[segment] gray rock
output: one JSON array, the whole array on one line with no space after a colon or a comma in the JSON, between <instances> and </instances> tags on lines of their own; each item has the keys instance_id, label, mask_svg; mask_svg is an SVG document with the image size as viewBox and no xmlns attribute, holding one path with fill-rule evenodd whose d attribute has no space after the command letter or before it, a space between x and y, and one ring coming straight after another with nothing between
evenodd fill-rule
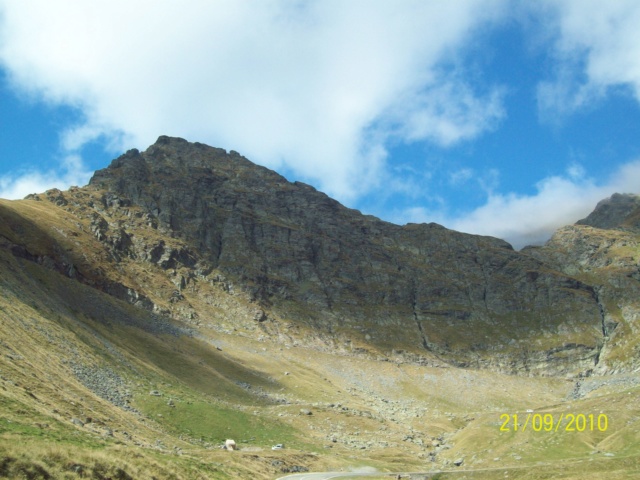
<instances>
[{"instance_id":1,"label":"gray rock","mask_svg":"<svg viewBox=\"0 0 640 480\"><path fill-rule=\"evenodd\" d=\"M136 412L129 404L132 395L127 382L113 370L105 366L94 366L76 363L77 362L69 362L69 365L74 375L83 385L102 398L123 409ZM106 345L108 350L111 346Z\"/></svg>"},{"instance_id":2,"label":"gray rock","mask_svg":"<svg viewBox=\"0 0 640 480\"><path fill-rule=\"evenodd\" d=\"M86 424L79 419L74 417L74 418L71 419L71 422L75 425L82 427Z\"/></svg>"},{"instance_id":3,"label":"gray rock","mask_svg":"<svg viewBox=\"0 0 640 480\"><path fill-rule=\"evenodd\" d=\"M439 355L460 366L485 366L516 373L520 371L561 373L595 362L600 353L602 339L596 334L601 321L599 307L591 286L552 269L535 257L517 252L502 240L451 231L437 224L394 225L348 208L302 182L291 183L277 173L253 164L240 155L177 138L162 136L144 152L130 151L94 174L89 185L109 191L118 201L141 208L158 230L182 239L187 246L178 248L162 243L133 249L138 257L167 269L193 268L199 259L212 266L248 293L253 300L314 327L320 337L337 328L353 330L354 339L342 348L358 352L356 337L365 343L387 342L390 337L410 361L420 361L422 355ZM568 341L562 336L555 335L561 327L574 332L580 343ZM272 314L260 309L253 318L260 326ZM548 346L536 348L538 335L549 334ZM147 305L142 291L128 301ZM495 359L494 350L502 350L502 358ZM288 315L288 305L294 305L294 315ZM509 345L511 339L519 338L519 345ZM110 208L122 208L112 199ZM375 331L375 336L360 332Z\"/></svg>"},{"instance_id":4,"label":"gray rock","mask_svg":"<svg viewBox=\"0 0 640 480\"><path fill-rule=\"evenodd\" d=\"M640 196L636 195L615 193L610 197L599 202L594 211L585 218L576 222L579 225L587 225L598 228L605 229L619 228L625 226L633 228L640 227L639 219L637 214L640 210Z\"/></svg>"}]
</instances>

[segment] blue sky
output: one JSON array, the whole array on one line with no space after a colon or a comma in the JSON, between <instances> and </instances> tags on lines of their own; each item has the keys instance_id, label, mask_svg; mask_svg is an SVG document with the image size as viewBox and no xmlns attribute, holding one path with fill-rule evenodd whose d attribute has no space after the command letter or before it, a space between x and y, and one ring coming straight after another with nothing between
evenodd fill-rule
<instances>
[{"instance_id":1,"label":"blue sky","mask_svg":"<svg viewBox=\"0 0 640 480\"><path fill-rule=\"evenodd\" d=\"M129 148L145 149L160 135L172 135L240 152L251 160L323 190L346 205L396 223L433 221L458 230L504 238L517 246L545 241L555 229L586 216L599 200L617 192L640 193L640 28L640 3L635 0L568 0L525 2L503 0L413 1L189 0L181 2L158 0L75 2L71 0L0 0L0 198L19 198L54 187L86 184L92 173Z\"/></svg>"}]
</instances>

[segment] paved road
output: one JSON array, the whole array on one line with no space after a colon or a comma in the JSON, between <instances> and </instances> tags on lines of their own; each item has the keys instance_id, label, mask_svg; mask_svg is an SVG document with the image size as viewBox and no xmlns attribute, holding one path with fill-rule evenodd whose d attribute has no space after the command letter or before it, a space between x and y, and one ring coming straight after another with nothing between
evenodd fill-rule
<instances>
[{"instance_id":1,"label":"paved road","mask_svg":"<svg viewBox=\"0 0 640 480\"><path fill-rule=\"evenodd\" d=\"M276 480L326 480L343 477L348 477L359 476L363 477L372 476L377 476L384 475L384 473L368 473L346 472L326 472L322 473L306 473L289 475L281 477Z\"/></svg>"},{"instance_id":2,"label":"paved road","mask_svg":"<svg viewBox=\"0 0 640 480\"><path fill-rule=\"evenodd\" d=\"M328 480L332 478L349 477L380 477L388 474L390 479L394 477L398 473L380 473L382 472L372 473L346 472L325 472L323 473L297 473L293 475L288 475L284 477L277 478L276 480ZM439 472L423 473L422 475L427 475L439 473Z\"/></svg>"}]
</instances>

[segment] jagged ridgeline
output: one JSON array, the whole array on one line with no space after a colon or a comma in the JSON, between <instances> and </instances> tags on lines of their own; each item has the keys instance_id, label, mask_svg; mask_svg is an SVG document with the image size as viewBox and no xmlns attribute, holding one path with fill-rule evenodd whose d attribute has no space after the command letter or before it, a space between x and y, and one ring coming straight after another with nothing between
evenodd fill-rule
<instances>
[{"instance_id":1,"label":"jagged ridgeline","mask_svg":"<svg viewBox=\"0 0 640 480\"><path fill-rule=\"evenodd\" d=\"M560 251L552 246L518 252L501 239L459 233L435 224L394 225L345 207L307 184L291 182L271 170L256 165L237 153L163 136L145 151L131 150L94 175L88 186L63 192L51 191L23 202L50 204L52 224L58 216L85 226L74 241L60 237L47 244L44 226L32 227L40 233L28 240L8 223L3 234L15 254L47 264L66 275L166 317L233 328L248 335L267 336L284 343L298 342L322 349L380 357L403 355L407 360L429 364L447 363L537 374L564 374L606 367L607 346L617 324L625 323L626 339L636 334L630 322L615 305L620 291L609 292L596 272L584 273L582 264L571 263L571 245ZM207 293L212 284L234 298L236 310L224 309L224 301ZM621 369L637 360L636 350L615 357ZM18 224L19 213L4 206L3 216ZM596 227L575 225L575 229Z\"/></svg>"}]
</instances>

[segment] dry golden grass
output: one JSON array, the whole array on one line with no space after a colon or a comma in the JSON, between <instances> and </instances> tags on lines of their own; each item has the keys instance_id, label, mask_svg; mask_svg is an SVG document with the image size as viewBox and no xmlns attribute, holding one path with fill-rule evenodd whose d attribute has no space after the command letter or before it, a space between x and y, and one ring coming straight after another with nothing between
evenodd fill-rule
<instances>
[{"instance_id":1,"label":"dry golden grass","mask_svg":"<svg viewBox=\"0 0 640 480\"><path fill-rule=\"evenodd\" d=\"M355 336L348 346L337 341L335 351L323 351L320 338L315 349L295 346L297 340L313 332L282 315L260 325L253 318L256 307L241 291L229 295L219 283L193 279L181 292L194 309L207 314L175 325L192 329L192 335L158 333L153 315L34 262L17 259L3 247L2 240L26 246L32 256L64 255L83 271L148 292L155 304L177 314L177 307L167 299L176 286L170 272L124 259L118 270L102 244L90 233L90 217L73 216L45 201L0 202L0 354L0 478L217 478L266 479L282 475L281 470L300 464L315 471L370 467L383 471L424 471L443 468L460 456L465 458L465 472L440 474L440 478L507 478L605 478L631 478L639 473L638 387L611 384L596 390L580 401L568 400L576 379L514 377L483 371L428 367L374 359L378 352ZM528 409L555 414L605 411L611 417L610 431L580 433L500 432L500 414L524 413ZM115 372L129 387L133 412L120 408L85 386L73 372L73 363ZM242 450L231 453L216 448L229 436L238 442ZM149 228L143 241L151 244L167 238ZM346 355L359 347L368 348L369 358ZM285 450L271 451L274 443L285 443ZM92 419L81 427L72 423L73 418L84 420ZM171 238L172 246L180 247L180 240ZM300 409L312 410L312 415L303 415ZM438 450L434 463L429 455ZM454 338L454 330L442 334Z\"/></svg>"}]
</instances>

